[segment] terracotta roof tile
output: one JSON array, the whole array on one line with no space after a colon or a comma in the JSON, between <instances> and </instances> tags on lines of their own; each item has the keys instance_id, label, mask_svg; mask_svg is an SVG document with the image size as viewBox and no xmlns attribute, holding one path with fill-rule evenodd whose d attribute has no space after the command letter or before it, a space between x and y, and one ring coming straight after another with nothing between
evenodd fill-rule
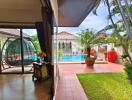
<instances>
[{"instance_id":1,"label":"terracotta roof tile","mask_svg":"<svg viewBox=\"0 0 132 100\"><path fill-rule=\"evenodd\" d=\"M65 32L59 32L61 33L57 33L57 38L60 39L65 39L63 40L67 39L76 40L78 37L71 33Z\"/></svg>"},{"instance_id":2,"label":"terracotta roof tile","mask_svg":"<svg viewBox=\"0 0 132 100\"><path fill-rule=\"evenodd\" d=\"M14 36L20 36L20 31L17 29L6 29L0 28L0 33L9 35ZM31 36L25 33L23 33L23 37L30 38L31 38Z\"/></svg>"}]
</instances>

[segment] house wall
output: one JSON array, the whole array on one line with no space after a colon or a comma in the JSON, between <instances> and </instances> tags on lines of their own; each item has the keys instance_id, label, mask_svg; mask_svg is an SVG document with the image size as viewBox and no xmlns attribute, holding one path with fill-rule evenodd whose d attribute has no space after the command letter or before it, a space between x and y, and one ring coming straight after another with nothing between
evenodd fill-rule
<instances>
[{"instance_id":1,"label":"house wall","mask_svg":"<svg viewBox=\"0 0 132 100\"><path fill-rule=\"evenodd\" d=\"M114 46L114 44L110 43L109 44L95 45L92 47L96 50L98 58L96 59L105 60L105 52L111 51L112 48L115 48L115 52L116 50L118 54L118 51L121 49L119 48ZM119 53L118 55L120 55Z\"/></svg>"},{"instance_id":2,"label":"house wall","mask_svg":"<svg viewBox=\"0 0 132 100\"><path fill-rule=\"evenodd\" d=\"M78 39L73 41L72 50L72 54L75 54L73 53L77 54L81 54L82 48L82 46L79 40Z\"/></svg>"},{"instance_id":3,"label":"house wall","mask_svg":"<svg viewBox=\"0 0 132 100\"><path fill-rule=\"evenodd\" d=\"M77 39L75 40L76 39L72 40L68 39L70 40L66 39L63 40L63 39L60 40L58 40L58 50L62 50L64 54L80 54L81 52L81 48L82 48L80 44ZM70 44L71 42L71 49L70 46L68 46L64 48L63 48L62 44L64 43L65 44ZM59 42L61 44L61 48L59 48Z\"/></svg>"}]
</instances>

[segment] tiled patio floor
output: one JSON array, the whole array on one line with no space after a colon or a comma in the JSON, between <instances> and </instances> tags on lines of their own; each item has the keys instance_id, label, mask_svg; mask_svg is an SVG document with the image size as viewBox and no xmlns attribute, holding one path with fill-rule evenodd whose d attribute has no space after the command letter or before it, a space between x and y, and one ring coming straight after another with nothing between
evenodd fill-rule
<instances>
[{"instance_id":1,"label":"tiled patio floor","mask_svg":"<svg viewBox=\"0 0 132 100\"><path fill-rule=\"evenodd\" d=\"M77 73L92 73L109 72L123 72L123 67L124 69L123 65L116 64L110 63L106 64L96 64L94 65L94 69L89 68L84 64L59 64L59 66L60 78L58 82L58 86L57 88L55 100L87 100L87 98L76 76Z\"/></svg>"}]
</instances>

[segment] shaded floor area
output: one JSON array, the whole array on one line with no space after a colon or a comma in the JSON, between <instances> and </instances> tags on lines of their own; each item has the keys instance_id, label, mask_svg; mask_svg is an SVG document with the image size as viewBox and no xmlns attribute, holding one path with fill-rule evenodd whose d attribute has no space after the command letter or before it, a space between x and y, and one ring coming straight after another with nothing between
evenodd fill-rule
<instances>
[{"instance_id":1,"label":"shaded floor area","mask_svg":"<svg viewBox=\"0 0 132 100\"><path fill-rule=\"evenodd\" d=\"M42 82L34 81L33 83L32 79L32 75L30 74L19 75L15 74L9 74L7 75L0 75L0 100L49 100L50 98L50 93L49 95L50 91L51 81L50 79L46 81Z\"/></svg>"},{"instance_id":2,"label":"shaded floor area","mask_svg":"<svg viewBox=\"0 0 132 100\"><path fill-rule=\"evenodd\" d=\"M60 80L59 78L57 89L56 96L56 100L86 100L88 99L85 94L82 87L81 86L76 76L77 73L92 73L109 72L123 72L124 66L119 64L109 63L107 64L95 64L93 69L92 69L88 67L84 64L59 64Z\"/></svg>"},{"instance_id":3,"label":"shaded floor area","mask_svg":"<svg viewBox=\"0 0 132 100\"><path fill-rule=\"evenodd\" d=\"M2 68L2 72L5 73L16 73L14 72L18 73L22 72L22 66L9 66L5 65L0 68ZM24 72L33 72L33 65L31 64L32 65L28 65L24 66Z\"/></svg>"}]
</instances>

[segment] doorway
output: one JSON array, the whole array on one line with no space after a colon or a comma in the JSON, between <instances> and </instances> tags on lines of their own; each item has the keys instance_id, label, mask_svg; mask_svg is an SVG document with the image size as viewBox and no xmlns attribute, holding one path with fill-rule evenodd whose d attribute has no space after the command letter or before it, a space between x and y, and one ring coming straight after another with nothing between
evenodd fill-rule
<instances>
[{"instance_id":1,"label":"doorway","mask_svg":"<svg viewBox=\"0 0 132 100\"><path fill-rule=\"evenodd\" d=\"M1 48L0 62L1 60L0 73L5 74L12 73L16 74L17 73L32 73L33 71L33 67L32 62L36 61L37 60L36 49L36 48L33 42L33 36L30 35L24 32L23 33L23 29L2 29L2 32L0 32L0 36L2 33L2 39L0 39L1 46L0 50Z\"/></svg>"}]
</instances>

